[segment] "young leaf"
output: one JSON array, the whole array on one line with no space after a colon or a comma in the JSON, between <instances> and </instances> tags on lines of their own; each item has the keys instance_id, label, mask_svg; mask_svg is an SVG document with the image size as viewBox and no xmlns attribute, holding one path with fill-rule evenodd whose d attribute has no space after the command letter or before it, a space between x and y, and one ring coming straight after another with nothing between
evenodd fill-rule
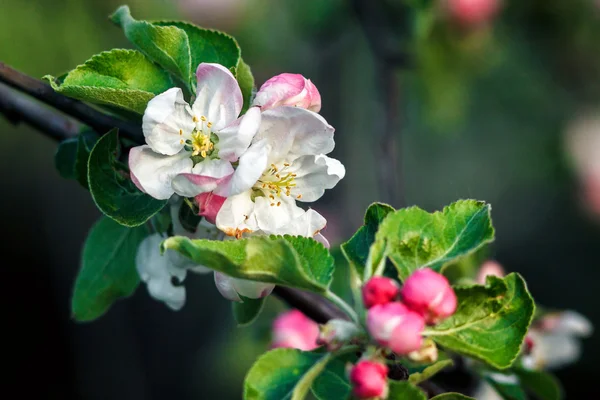
<instances>
[{"instance_id":1,"label":"young leaf","mask_svg":"<svg viewBox=\"0 0 600 400\"><path fill-rule=\"evenodd\" d=\"M445 393L431 398L431 400L477 400L459 393L449 392L451 393Z\"/></svg>"},{"instance_id":2,"label":"young leaf","mask_svg":"<svg viewBox=\"0 0 600 400\"><path fill-rule=\"evenodd\" d=\"M502 279L492 276L487 277L487 286L476 285L455 288L458 301L458 308L454 315L424 332L437 343L453 351L477 358L501 370L510 367L520 351L524 339L534 314L535 307L534 302L527 289L526 284L522 277L514 272Z\"/></svg>"},{"instance_id":3,"label":"young leaf","mask_svg":"<svg viewBox=\"0 0 600 400\"><path fill-rule=\"evenodd\" d=\"M346 400L349 398L352 388L350 383L346 374L346 366L339 358L328 363L326 367L314 381L311 390L314 396L319 400Z\"/></svg>"},{"instance_id":4,"label":"young leaf","mask_svg":"<svg viewBox=\"0 0 600 400\"><path fill-rule=\"evenodd\" d=\"M326 292L331 282L334 268L334 260L326 248L311 238L289 236L277 237L256 236L246 239L231 241L190 240L189 238L178 236L169 238L163 242L163 249L171 249L179 252L195 262L233 277L293 287L320 293Z\"/></svg>"},{"instance_id":5,"label":"young leaf","mask_svg":"<svg viewBox=\"0 0 600 400\"><path fill-rule=\"evenodd\" d=\"M552 375L544 371L539 371L529 370L518 368L515 371L518 376L522 386L528 391L536 395L539 400L559 400L563 399L563 391L559 381Z\"/></svg>"},{"instance_id":6,"label":"young leaf","mask_svg":"<svg viewBox=\"0 0 600 400\"><path fill-rule=\"evenodd\" d=\"M78 137L65 140L59 144L55 157L55 165L62 177L68 179L76 179L84 188L88 189L87 172L87 164L91 150L98 139L98 135L92 131L86 131L80 133Z\"/></svg>"},{"instance_id":7,"label":"young leaf","mask_svg":"<svg viewBox=\"0 0 600 400\"><path fill-rule=\"evenodd\" d=\"M243 114L250 106L253 100L255 84L254 78L250 68L240 57L238 65L236 69L236 78L242 92L244 104L242 110Z\"/></svg>"},{"instance_id":8,"label":"young leaf","mask_svg":"<svg viewBox=\"0 0 600 400\"><path fill-rule=\"evenodd\" d=\"M244 400L300 400L304 398L316 376L324 369L332 354L320 354L302 351L295 349L275 349L264 354L256 361L247 374L244 384Z\"/></svg>"},{"instance_id":9,"label":"young leaf","mask_svg":"<svg viewBox=\"0 0 600 400\"><path fill-rule=\"evenodd\" d=\"M103 217L92 228L86 240L83 252L81 269L78 274L75 284L72 300L72 317L78 321L91 321L103 315L116 300L129 296L134 292L139 283L139 279L135 264L135 257L139 245L148 233L144 227L127 228L116 223L110 219Z\"/></svg>"},{"instance_id":10,"label":"young leaf","mask_svg":"<svg viewBox=\"0 0 600 400\"><path fill-rule=\"evenodd\" d=\"M364 225L346 242L341 245L342 252L350 264L356 271L359 277L363 277L366 263L370 248L375 239L375 236L380 225L384 218L390 213L395 211L393 207L382 203L372 203L367 210L364 219Z\"/></svg>"},{"instance_id":11,"label":"young leaf","mask_svg":"<svg viewBox=\"0 0 600 400\"><path fill-rule=\"evenodd\" d=\"M411 383L416 385L422 382L431 378L436 374L442 370L453 365L453 361L450 359L442 360L435 363L425 368L422 372L418 372L411 374L408 380Z\"/></svg>"},{"instance_id":12,"label":"young leaf","mask_svg":"<svg viewBox=\"0 0 600 400\"><path fill-rule=\"evenodd\" d=\"M266 298L252 299L241 296L243 302L232 302L232 308L233 314L238 326L245 326L251 324L256 319L263 309Z\"/></svg>"},{"instance_id":13,"label":"young leaf","mask_svg":"<svg viewBox=\"0 0 600 400\"><path fill-rule=\"evenodd\" d=\"M120 149L117 129L114 129L101 137L93 148L88 160L88 177L90 193L99 209L105 214L119 223L126 226L137 226L142 224L163 208L168 200L157 200L140 191L131 180L128 174L118 160Z\"/></svg>"},{"instance_id":14,"label":"young leaf","mask_svg":"<svg viewBox=\"0 0 600 400\"><path fill-rule=\"evenodd\" d=\"M172 84L168 74L150 61L142 54L133 50L114 49L94 56L83 64L68 73L58 84L54 77L48 75L44 77L56 91L67 96L93 103L118 107L142 115L149 100L170 88Z\"/></svg>"},{"instance_id":15,"label":"young leaf","mask_svg":"<svg viewBox=\"0 0 600 400\"><path fill-rule=\"evenodd\" d=\"M444 208L442 212L429 213L417 207L412 207L399 210L389 214L381 224L375 238L375 242L371 248L368 261L368 269L374 270L387 256L397 268L400 279L404 280L417 269L427 267L439 272L449 263L469 254L487 243L492 241L494 237L494 229L491 222L490 206L483 202L472 200L460 200Z\"/></svg>"},{"instance_id":16,"label":"young leaf","mask_svg":"<svg viewBox=\"0 0 600 400\"><path fill-rule=\"evenodd\" d=\"M423 391L414 385L407 381L397 381L389 380L389 392L387 400L427 400L427 397Z\"/></svg>"},{"instance_id":17,"label":"young leaf","mask_svg":"<svg viewBox=\"0 0 600 400\"><path fill-rule=\"evenodd\" d=\"M172 26L158 26L146 21L140 21L136 20L132 17L128 6L120 6L110 18L116 24L121 26L127 39L131 42L143 53L162 67L176 76L182 79L184 83L189 84L192 71L190 44L186 32L178 27Z\"/></svg>"}]
</instances>

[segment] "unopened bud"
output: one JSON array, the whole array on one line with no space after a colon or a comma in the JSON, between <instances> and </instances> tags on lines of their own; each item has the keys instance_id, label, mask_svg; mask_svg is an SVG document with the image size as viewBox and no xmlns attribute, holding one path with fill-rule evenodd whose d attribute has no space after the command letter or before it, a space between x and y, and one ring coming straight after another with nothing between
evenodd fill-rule
<instances>
[{"instance_id":1,"label":"unopened bud","mask_svg":"<svg viewBox=\"0 0 600 400\"><path fill-rule=\"evenodd\" d=\"M398 284L395 280L381 276L377 276L372 278L363 286L362 291L363 303L367 309L379 304L385 304L396 300L400 291L400 288Z\"/></svg>"},{"instance_id":2,"label":"unopened bud","mask_svg":"<svg viewBox=\"0 0 600 400\"><path fill-rule=\"evenodd\" d=\"M318 324L311 320L298 310L294 309L281 314L273 321L273 339L272 348L295 348L305 351L309 351L318 347L317 343L317 339L319 335L319 328Z\"/></svg>"},{"instance_id":3,"label":"unopened bud","mask_svg":"<svg viewBox=\"0 0 600 400\"><path fill-rule=\"evenodd\" d=\"M377 305L369 309L367 316L367 328L372 337L382 346L387 346L393 351L398 354L407 354L420 348L422 344L422 332L426 323L420 315L410 310L400 302L386 303L388 304Z\"/></svg>"},{"instance_id":4,"label":"unopened bud","mask_svg":"<svg viewBox=\"0 0 600 400\"><path fill-rule=\"evenodd\" d=\"M428 324L434 324L445 318L449 317L455 312L457 305L457 299L455 294L447 279L442 275L427 268L416 270L406 281L401 291L401 295L404 303L412 310L422 315Z\"/></svg>"},{"instance_id":5,"label":"unopened bud","mask_svg":"<svg viewBox=\"0 0 600 400\"><path fill-rule=\"evenodd\" d=\"M266 81L257 92L253 105L261 107L262 111L281 106L294 106L304 108L316 112L320 111L321 105L321 98L319 92L314 84L303 76L299 74L284 73L273 77Z\"/></svg>"},{"instance_id":6,"label":"unopened bud","mask_svg":"<svg viewBox=\"0 0 600 400\"><path fill-rule=\"evenodd\" d=\"M386 365L373 361L365 360L359 362L353 366L350 372L349 377L352 387L352 391L355 397L359 399L384 399L387 397L388 391L387 379L388 369Z\"/></svg>"}]
</instances>

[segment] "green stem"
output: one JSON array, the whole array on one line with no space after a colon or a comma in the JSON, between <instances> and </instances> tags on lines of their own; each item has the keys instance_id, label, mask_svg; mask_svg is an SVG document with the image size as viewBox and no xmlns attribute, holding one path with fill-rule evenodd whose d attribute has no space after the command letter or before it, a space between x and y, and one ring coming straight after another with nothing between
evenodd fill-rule
<instances>
[{"instance_id":1,"label":"green stem","mask_svg":"<svg viewBox=\"0 0 600 400\"><path fill-rule=\"evenodd\" d=\"M328 290L325 294L325 297L331 301L349 316L352 320L354 322L358 324L359 323L359 319L357 314L353 308L341 298L334 293Z\"/></svg>"}]
</instances>

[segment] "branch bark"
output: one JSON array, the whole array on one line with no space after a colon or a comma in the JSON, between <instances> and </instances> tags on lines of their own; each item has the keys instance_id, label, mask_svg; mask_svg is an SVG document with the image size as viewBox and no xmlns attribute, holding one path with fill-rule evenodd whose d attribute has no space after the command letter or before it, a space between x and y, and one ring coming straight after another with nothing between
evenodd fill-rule
<instances>
[{"instance_id":1,"label":"branch bark","mask_svg":"<svg viewBox=\"0 0 600 400\"><path fill-rule=\"evenodd\" d=\"M0 82L1 82L31 96L80 121L96 131L100 134L104 134L114 127L118 128L122 136L132 140L139 140L143 138L141 127L103 113L95 109L80 101L65 96L58 93L49 85L39 80L35 79L12 68L4 63L0 62Z\"/></svg>"}]
</instances>

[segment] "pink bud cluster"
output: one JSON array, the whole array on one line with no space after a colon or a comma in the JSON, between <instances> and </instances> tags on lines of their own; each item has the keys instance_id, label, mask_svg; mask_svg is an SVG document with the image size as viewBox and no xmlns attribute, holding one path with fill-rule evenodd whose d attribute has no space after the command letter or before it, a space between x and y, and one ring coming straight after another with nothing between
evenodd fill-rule
<instances>
[{"instance_id":1,"label":"pink bud cluster","mask_svg":"<svg viewBox=\"0 0 600 400\"><path fill-rule=\"evenodd\" d=\"M396 354L404 355L419 350L423 343L422 333L426 324L433 325L453 314L457 306L456 296L447 279L442 275L427 268L416 271L406 280L402 288L392 279L384 277L374 277L363 286L363 302L368 309L367 318L367 327L371 335L380 345L388 347Z\"/></svg>"}]
</instances>

